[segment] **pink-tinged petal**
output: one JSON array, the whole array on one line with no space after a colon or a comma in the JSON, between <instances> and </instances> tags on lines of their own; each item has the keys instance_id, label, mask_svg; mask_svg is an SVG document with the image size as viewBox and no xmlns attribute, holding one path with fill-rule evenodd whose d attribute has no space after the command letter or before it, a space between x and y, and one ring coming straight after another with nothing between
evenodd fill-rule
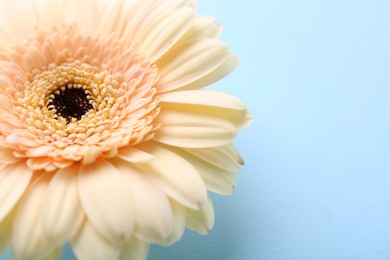
<instances>
[{"instance_id":1,"label":"pink-tinged petal","mask_svg":"<svg viewBox=\"0 0 390 260\"><path fill-rule=\"evenodd\" d=\"M5 249L10 245L12 233L13 220L14 221L15 210L12 210L0 223L0 256Z\"/></svg>"},{"instance_id":2,"label":"pink-tinged petal","mask_svg":"<svg viewBox=\"0 0 390 260\"><path fill-rule=\"evenodd\" d=\"M203 113L191 111L185 111L165 110L159 115L158 120L161 125L160 129L156 133L155 140L168 145L191 148L200 148L222 146L231 143L234 139L238 130L236 126L232 123L217 116L207 113Z\"/></svg>"},{"instance_id":3,"label":"pink-tinged petal","mask_svg":"<svg viewBox=\"0 0 390 260\"><path fill-rule=\"evenodd\" d=\"M128 162L133 163L144 163L154 159L154 156L141 150L131 147L126 147L119 150L118 157Z\"/></svg>"},{"instance_id":4,"label":"pink-tinged petal","mask_svg":"<svg viewBox=\"0 0 390 260\"><path fill-rule=\"evenodd\" d=\"M173 215L171 207L167 197L150 176L141 171L141 172L132 166L135 164L117 160L115 162L115 166L121 173L123 177L129 186L134 198L135 220L136 227L135 228L135 236L140 239L149 243L164 243L168 238L172 231L173 225Z\"/></svg>"},{"instance_id":5,"label":"pink-tinged petal","mask_svg":"<svg viewBox=\"0 0 390 260\"><path fill-rule=\"evenodd\" d=\"M141 35L139 39L140 43L140 52L147 56L153 62L160 58L164 54L181 38L191 25L195 15L194 11L190 8L180 8L167 13L158 19L157 19L144 31L142 37Z\"/></svg>"},{"instance_id":6,"label":"pink-tinged petal","mask_svg":"<svg viewBox=\"0 0 390 260\"><path fill-rule=\"evenodd\" d=\"M33 27L36 23L36 21L32 1L26 0L11 0L13 1L5 0L0 0L0 27L6 30L10 34L15 37L19 39L25 39L33 31ZM23 19L19 18L23 17Z\"/></svg>"},{"instance_id":7,"label":"pink-tinged petal","mask_svg":"<svg viewBox=\"0 0 390 260\"><path fill-rule=\"evenodd\" d=\"M205 203L201 209L197 210L195 210L187 209L186 220L186 224L188 228L195 232L202 234L208 234L211 229L213 228L214 222L214 210L212 202L210 198L208 198L207 203Z\"/></svg>"},{"instance_id":8,"label":"pink-tinged petal","mask_svg":"<svg viewBox=\"0 0 390 260\"><path fill-rule=\"evenodd\" d=\"M216 69L195 81L192 82L180 88L180 90L183 90L200 89L207 86L217 82L218 81L222 79L231 73L236 69L239 64L239 61L235 54L234 54L230 52L223 63L218 67Z\"/></svg>"},{"instance_id":9,"label":"pink-tinged petal","mask_svg":"<svg viewBox=\"0 0 390 260\"><path fill-rule=\"evenodd\" d=\"M149 249L149 245L135 238L132 238L132 239L124 244L121 249L121 253L119 259L120 260L146 260L148 255Z\"/></svg>"},{"instance_id":10,"label":"pink-tinged petal","mask_svg":"<svg viewBox=\"0 0 390 260\"><path fill-rule=\"evenodd\" d=\"M46 240L42 232L42 210L47 193L48 186L52 175L43 173L34 183L29 189L27 193L23 198L16 214L13 227L12 241L13 251L16 259L45 259L45 257L59 249L57 245Z\"/></svg>"},{"instance_id":11,"label":"pink-tinged petal","mask_svg":"<svg viewBox=\"0 0 390 260\"><path fill-rule=\"evenodd\" d=\"M27 188L29 184L32 177L33 173L25 164L23 161L19 163L10 165L4 168L0 172L0 221L2 221L5 217L13 208L22 196Z\"/></svg>"},{"instance_id":12,"label":"pink-tinged petal","mask_svg":"<svg viewBox=\"0 0 390 260\"><path fill-rule=\"evenodd\" d=\"M236 179L234 173L227 171L215 166L208 163L190 154L183 154L182 156L194 166L197 170L205 183L208 190L218 193L222 195L228 195L232 194L237 184Z\"/></svg>"},{"instance_id":13,"label":"pink-tinged petal","mask_svg":"<svg viewBox=\"0 0 390 260\"><path fill-rule=\"evenodd\" d=\"M43 208L43 218L42 227L45 237L51 241L58 244L64 244L74 236L81 226L84 214L80 204L77 186L77 175L79 166L75 165L64 169L58 170L50 182Z\"/></svg>"},{"instance_id":14,"label":"pink-tinged petal","mask_svg":"<svg viewBox=\"0 0 390 260\"><path fill-rule=\"evenodd\" d=\"M72 247L75 254L78 259L104 260L113 259L118 259L120 251L119 245L111 243L100 234L98 232L90 222L85 221L80 231L76 237L72 241Z\"/></svg>"},{"instance_id":15,"label":"pink-tinged petal","mask_svg":"<svg viewBox=\"0 0 390 260\"><path fill-rule=\"evenodd\" d=\"M224 146L209 148L198 148L200 149L182 148L187 152L215 166L230 172L239 172L240 166L244 164L244 160L238 153L233 146L229 144Z\"/></svg>"},{"instance_id":16,"label":"pink-tinged petal","mask_svg":"<svg viewBox=\"0 0 390 260\"><path fill-rule=\"evenodd\" d=\"M218 68L226 59L229 52L224 43L214 39L195 39L197 40L190 41L176 45L170 50L160 59L156 62L159 69L160 79L157 84L157 88L159 93L170 91L187 85L203 77Z\"/></svg>"},{"instance_id":17,"label":"pink-tinged petal","mask_svg":"<svg viewBox=\"0 0 390 260\"><path fill-rule=\"evenodd\" d=\"M2 149L0 152L0 163L3 164L13 164L19 161L21 159L16 157L15 157L12 150L6 149Z\"/></svg>"},{"instance_id":18,"label":"pink-tinged petal","mask_svg":"<svg viewBox=\"0 0 390 260\"><path fill-rule=\"evenodd\" d=\"M123 178L116 168L104 159L100 159L93 164L87 165L83 165L80 169L78 179L78 187L82 206L88 219L97 231L103 235L107 239L115 243L120 243L126 241L132 236L134 225L134 208L132 198L132 194L126 183L124 183Z\"/></svg>"},{"instance_id":19,"label":"pink-tinged petal","mask_svg":"<svg viewBox=\"0 0 390 260\"><path fill-rule=\"evenodd\" d=\"M154 144L143 145L141 148L155 156L155 159L148 163L144 168L145 172L151 174L158 183L162 190L169 196L176 201L190 208L197 209L205 203L207 199L207 195L206 188L199 174L193 166L177 154L174 153L159 146Z\"/></svg>"}]
</instances>

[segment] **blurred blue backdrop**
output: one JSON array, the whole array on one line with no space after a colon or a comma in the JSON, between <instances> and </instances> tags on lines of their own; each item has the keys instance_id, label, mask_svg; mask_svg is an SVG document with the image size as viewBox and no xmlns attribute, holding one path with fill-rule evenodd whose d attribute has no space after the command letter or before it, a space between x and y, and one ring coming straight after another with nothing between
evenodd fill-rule
<instances>
[{"instance_id":1,"label":"blurred blue backdrop","mask_svg":"<svg viewBox=\"0 0 390 260\"><path fill-rule=\"evenodd\" d=\"M242 98L254 114L254 124L240 135L235 144L248 162L237 176L239 184L236 193L230 197L213 196L216 213L216 226L207 237L187 232L182 241L169 248L152 247L149 260L229 260L338 259L371 260L390 259L390 93L390 2L383 0L249 0L237 1L215 0L198 0L199 14L215 16L225 27L223 39L240 57L241 65L234 74L212 87ZM64 253L63 259L74 259L69 248Z\"/></svg>"}]
</instances>

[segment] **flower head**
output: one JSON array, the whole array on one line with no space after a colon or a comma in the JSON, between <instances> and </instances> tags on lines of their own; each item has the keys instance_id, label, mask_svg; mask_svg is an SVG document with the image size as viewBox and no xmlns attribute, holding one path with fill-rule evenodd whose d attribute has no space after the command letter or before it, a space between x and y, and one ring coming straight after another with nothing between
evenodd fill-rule
<instances>
[{"instance_id":1,"label":"flower head","mask_svg":"<svg viewBox=\"0 0 390 260\"><path fill-rule=\"evenodd\" d=\"M211 17L196 17L194 1L190 0L37 0L34 5L28 0L0 1L0 97L0 234L0 252L10 245L16 258L42 259L58 257L64 244L70 241L77 257L81 259L144 259L150 243L168 245L180 239L186 226L198 233L207 233L212 227L214 219L212 204L206 190L229 195L235 187L235 175L243 161L231 144L237 133L251 122L251 116L241 101L231 96L203 88L229 74L237 64L236 58L218 38L222 27Z\"/></svg>"}]
</instances>

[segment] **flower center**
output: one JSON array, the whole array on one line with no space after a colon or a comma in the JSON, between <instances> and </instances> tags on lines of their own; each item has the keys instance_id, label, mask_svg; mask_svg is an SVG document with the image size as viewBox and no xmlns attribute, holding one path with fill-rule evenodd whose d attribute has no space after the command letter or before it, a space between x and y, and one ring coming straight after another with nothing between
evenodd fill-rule
<instances>
[{"instance_id":1,"label":"flower center","mask_svg":"<svg viewBox=\"0 0 390 260\"><path fill-rule=\"evenodd\" d=\"M71 123L74 117L77 121L81 119L83 115L84 115L93 108L93 101L87 87L80 84L68 84L65 86L63 86L50 94L48 102L48 108L53 110L54 114L62 117L66 119L67 123Z\"/></svg>"}]
</instances>

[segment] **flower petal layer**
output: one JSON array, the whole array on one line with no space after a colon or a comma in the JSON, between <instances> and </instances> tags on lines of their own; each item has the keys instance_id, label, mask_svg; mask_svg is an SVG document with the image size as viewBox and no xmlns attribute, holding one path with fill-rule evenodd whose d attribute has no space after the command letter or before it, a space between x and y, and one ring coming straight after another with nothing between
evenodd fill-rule
<instances>
[{"instance_id":1,"label":"flower petal layer","mask_svg":"<svg viewBox=\"0 0 390 260\"><path fill-rule=\"evenodd\" d=\"M2 221L8 213L9 213L19 200L27 188L29 184L32 177L32 171L23 163L16 163L3 168L0 172L0 221Z\"/></svg>"},{"instance_id":2,"label":"flower petal layer","mask_svg":"<svg viewBox=\"0 0 390 260\"><path fill-rule=\"evenodd\" d=\"M71 239L75 235L82 223L84 216L83 211L80 204L77 186L77 178L78 166L73 166L67 168L58 170L50 182L44 204L43 209L43 224L42 228L45 235L52 243L64 244Z\"/></svg>"},{"instance_id":3,"label":"flower petal layer","mask_svg":"<svg viewBox=\"0 0 390 260\"><path fill-rule=\"evenodd\" d=\"M181 156L174 153L157 145L152 144L142 145L142 149L155 156L156 158L141 168L147 173L151 174L153 177L159 184L161 188L168 196L189 208L197 209L206 202L207 198L206 188L201 178L198 173L191 164L184 160Z\"/></svg>"},{"instance_id":4,"label":"flower petal layer","mask_svg":"<svg viewBox=\"0 0 390 260\"><path fill-rule=\"evenodd\" d=\"M72 241L72 247L75 254L78 259L104 260L111 259L118 259L120 251L120 246L116 244L111 243L99 234L90 222L85 221L80 231L76 237Z\"/></svg>"},{"instance_id":5,"label":"flower petal layer","mask_svg":"<svg viewBox=\"0 0 390 260\"><path fill-rule=\"evenodd\" d=\"M135 220L136 225L135 230L135 236L144 241L150 243L162 243L167 240L172 231L173 225L173 214L167 197L150 176L140 171L133 167L133 164L123 161L115 160L115 166L120 172L127 183L129 189L133 195Z\"/></svg>"},{"instance_id":6,"label":"flower petal layer","mask_svg":"<svg viewBox=\"0 0 390 260\"><path fill-rule=\"evenodd\" d=\"M186 220L187 227L193 231L202 234L208 234L208 233L212 228L214 224L214 210L212 202L210 198L208 198L207 203L202 206L199 210L195 210L187 209Z\"/></svg>"},{"instance_id":7,"label":"flower petal layer","mask_svg":"<svg viewBox=\"0 0 390 260\"><path fill-rule=\"evenodd\" d=\"M81 203L87 217L97 231L103 235L107 239L115 243L120 243L128 240L132 236L134 225L134 210L131 192L123 181L122 177L116 168L104 159L101 159L93 164L81 166L78 179L78 186Z\"/></svg>"},{"instance_id":8,"label":"flower petal layer","mask_svg":"<svg viewBox=\"0 0 390 260\"><path fill-rule=\"evenodd\" d=\"M146 260L149 250L149 245L137 239L134 238L124 244L121 249L121 253L119 259L120 260Z\"/></svg>"},{"instance_id":9,"label":"flower petal layer","mask_svg":"<svg viewBox=\"0 0 390 260\"><path fill-rule=\"evenodd\" d=\"M22 200L15 217L13 227L12 243L14 254L16 259L44 259L44 258L58 249L57 245L45 239L41 228L42 224L42 209L46 195L51 176L51 174L43 173L34 183L29 189L27 193Z\"/></svg>"},{"instance_id":10,"label":"flower petal layer","mask_svg":"<svg viewBox=\"0 0 390 260\"><path fill-rule=\"evenodd\" d=\"M158 119L161 124L161 127L156 134L155 139L159 142L175 146L191 148L197 148L214 147L228 144L232 142L236 136L237 128L233 123L211 114L207 113L188 111L167 110L162 111Z\"/></svg>"},{"instance_id":11,"label":"flower petal layer","mask_svg":"<svg viewBox=\"0 0 390 260\"><path fill-rule=\"evenodd\" d=\"M176 45L165 54L161 59L157 61L157 64L161 78L157 84L157 88L159 93L170 91L187 85L203 77L218 68L226 59L229 52L225 44L215 39L204 39L198 39L186 42Z\"/></svg>"}]
</instances>

